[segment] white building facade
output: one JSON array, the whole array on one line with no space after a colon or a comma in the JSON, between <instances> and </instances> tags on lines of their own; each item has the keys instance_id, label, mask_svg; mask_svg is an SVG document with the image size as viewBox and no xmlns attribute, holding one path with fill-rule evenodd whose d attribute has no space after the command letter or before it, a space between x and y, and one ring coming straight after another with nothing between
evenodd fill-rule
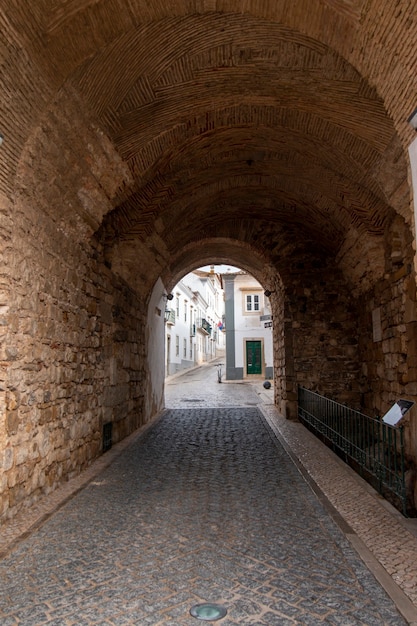
<instances>
[{"instance_id":1,"label":"white building facade","mask_svg":"<svg viewBox=\"0 0 417 626\"><path fill-rule=\"evenodd\" d=\"M221 277L213 271L207 272L197 270L185 276L175 287L172 292L173 299L167 302L165 318L166 353L166 375L168 376L224 355L225 349L225 336L222 330L224 318L224 298Z\"/></svg>"},{"instance_id":2,"label":"white building facade","mask_svg":"<svg viewBox=\"0 0 417 626\"><path fill-rule=\"evenodd\" d=\"M273 352L272 319L268 299L264 293L263 287L250 275L244 271L222 275L225 295L226 358L226 380L237 380L255 378L273 379Z\"/></svg>"}]
</instances>

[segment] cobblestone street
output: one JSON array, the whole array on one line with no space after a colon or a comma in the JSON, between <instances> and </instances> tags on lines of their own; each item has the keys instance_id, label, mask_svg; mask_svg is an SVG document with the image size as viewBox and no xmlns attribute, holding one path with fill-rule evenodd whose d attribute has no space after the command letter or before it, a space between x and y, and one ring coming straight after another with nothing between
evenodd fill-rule
<instances>
[{"instance_id":1,"label":"cobblestone street","mask_svg":"<svg viewBox=\"0 0 417 626\"><path fill-rule=\"evenodd\" d=\"M257 406L261 401L259 387L237 383L217 385L215 369L202 368L166 383L168 409L153 425L135 438L85 485L24 537L17 539L0 563L0 625L154 625L173 626L198 624L189 612L192 606L209 601L226 607L228 615L217 622L223 626L358 625L374 626L407 624L396 607L323 506Z\"/></svg>"}]
</instances>

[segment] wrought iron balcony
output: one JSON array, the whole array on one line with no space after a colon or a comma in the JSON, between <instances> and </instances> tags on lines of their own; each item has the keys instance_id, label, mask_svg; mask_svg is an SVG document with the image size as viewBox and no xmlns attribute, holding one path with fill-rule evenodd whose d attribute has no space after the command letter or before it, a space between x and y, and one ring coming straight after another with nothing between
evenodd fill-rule
<instances>
[{"instance_id":1,"label":"wrought iron balcony","mask_svg":"<svg viewBox=\"0 0 417 626\"><path fill-rule=\"evenodd\" d=\"M202 318L199 322L198 329L204 333L211 336L212 328L211 326L206 319Z\"/></svg>"}]
</instances>

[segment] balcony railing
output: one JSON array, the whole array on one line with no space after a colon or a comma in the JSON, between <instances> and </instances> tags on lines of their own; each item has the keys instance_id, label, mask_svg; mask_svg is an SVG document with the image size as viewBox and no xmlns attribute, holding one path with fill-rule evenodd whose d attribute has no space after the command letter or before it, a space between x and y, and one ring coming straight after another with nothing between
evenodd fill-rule
<instances>
[{"instance_id":1,"label":"balcony railing","mask_svg":"<svg viewBox=\"0 0 417 626\"><path fill-rule=\"evenodd\" d=\"M208 335L211 335L212 329L211 325L210 325L206 319L202 318L200 321L199 326L198 325L199 330Z\"/></svg>"}]
</instances>

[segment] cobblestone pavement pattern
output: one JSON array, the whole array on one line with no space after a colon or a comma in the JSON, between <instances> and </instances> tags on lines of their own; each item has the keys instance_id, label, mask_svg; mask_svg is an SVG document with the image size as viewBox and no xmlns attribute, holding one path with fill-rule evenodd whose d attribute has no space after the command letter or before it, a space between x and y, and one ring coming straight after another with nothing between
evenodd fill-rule
<instances>
[{"instance_id":1,"label":"cobblestone pavement pattern","mask_svg":"<svg viewBox=\"0 0 417 626\"><path fill-rule=\"evenodd\" d=\"M211 601L227 607L227 616L217 622L223 626L358 625L374 626L406 624L394 605L316 497L256 406L257 395L231 385L220 385L211 392L206 383L204 389L215 408L202 407L198 390L190 396L182 382L170 396L173 406L108 466L26 537L21 539L0 563L0 625L147 625L180 626L200 623L188 613L193 605ZM244 406L232 406L239 397Z\"/></svg>"}]
</instances>

